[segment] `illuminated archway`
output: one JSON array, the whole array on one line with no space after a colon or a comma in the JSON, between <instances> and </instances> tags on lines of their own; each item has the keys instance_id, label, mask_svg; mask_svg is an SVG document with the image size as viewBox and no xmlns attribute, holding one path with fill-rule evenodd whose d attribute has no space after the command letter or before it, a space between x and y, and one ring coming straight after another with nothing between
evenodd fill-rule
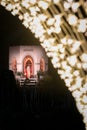
<instances>
[{"instance_id":1,"label":"illuminated archway","mask_svg":"<svg viewBox=\"0 0 87 130\"><path fill-rule=\"evenodd\" d=\"M45 50L47 54L48 57L51 57L53 66L58 70L58 73L63 80L64 80L66 85L71 92L76 101L76 105L79 111L83 116L83 121L85 124L87 130L87 1L85 0L78 0L77 2L74 0L43 0L45 1L39 0L29 0L31 1L25 0L20 1L18 0L1 0L0 4L5 7L9 12L10 10L13 16L18 15L18 18L23 21L23 25L27 28L29 28L35 36L35 37L39 39L42 46Z\"/></svg>"},{"instance_id":2,"label":"illuminated archway","mask_svg":"<svg viewBox=\"0 0 87 130\"><path fill-rule=\"evenodd\" d=\"M30 67L30 77L33 76L34 72L34 63L32 57L28 55L28 56L25 57L23 61L23 71L26 76L26 74L25 73L28 66Z\"/></svg>"}]
</instances>

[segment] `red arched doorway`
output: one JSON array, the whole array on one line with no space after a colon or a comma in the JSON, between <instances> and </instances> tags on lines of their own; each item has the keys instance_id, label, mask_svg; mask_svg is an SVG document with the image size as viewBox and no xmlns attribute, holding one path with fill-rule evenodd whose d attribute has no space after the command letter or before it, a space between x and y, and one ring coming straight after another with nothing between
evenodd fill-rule
<instances>
[{"instance_id":1,"label":"red arched doorway","mask_svg":"<svg viewBox=\"0 0 87 130\"><path fill-rule=\"evenodd\" d=\"M31 78L29 77L33 76L34 72L34 65L33 58L30 56L26 56L23 61L23 70L24 74L27 78Z\"/></svg>"}]
</instances>

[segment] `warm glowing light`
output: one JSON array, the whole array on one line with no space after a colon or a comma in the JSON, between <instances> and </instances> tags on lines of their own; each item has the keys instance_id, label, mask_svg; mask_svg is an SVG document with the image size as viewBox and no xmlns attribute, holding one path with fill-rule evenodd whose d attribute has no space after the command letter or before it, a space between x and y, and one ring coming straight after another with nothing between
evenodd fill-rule
<instances>
[{"instance_id":1,"label":"warm glowing light","mask_svg":"<svg viewBox=\"0 0 87 130\"><path fill-rule=\"evenodd\" d=\"M70 7L70 3L69 3L65 1L64 4L65 11L66 9L67 11Z\"/></svg>"},{"instance_id":2,"label":"warm glowing light","mask_svg":"<svg viewBox=\"0 0 87 130\"><path fill-rule=\"evenodd\" d=\"M81 60L84 62L87 62L87 54L85 53L84 52L81 56Z\"/></svg>"},{"instance_id":3,"label":"warm glowing light","mask_svg":"<svg viewBox=\"0 0 87 130\"><path fill-rule=\"evenodd\" d=\"M54 0L52 1L56 4L58 4L60 0Z\"/></svg>"},{"instance_id":4,"label":"warm glowing light","mask_svg":"<svg viewBox=\"0 0 87 130\"><path fill-rule=\"evenodd\" d=\"M79 32L83 32L84 33L86 31L87 27L87 19L84 19L79 21L78 30Z\"/></svg>"},{"instance_id":5,"label":"warm glowing light","mask_svg":"<svg viewBox=\"0 0 87 130\"><path fill-rule=\"evenodd\" d=\"M38 4L38 6L42 8L43 9L47 9L49 5L48 4L48 3L43 1L39 1Z\"/></svg>"},{"instance_id":6,"label":"warm glowing light","mask_svg":"<svg viewBox=\"0 0 87 130\"><path fill-rule=\"evenodd\" d=\"M71 15L71 13L68 17L69 24L72 25L76 25L77 23L77 17L75 15Z\"/></svg>"},{"instance_id":7,"label":"warm glowing light","mask_svg":"<svg viewBox=\"0 0 87 130\"><path fill-rule=\"evenodd\" d=\"M76 55L72 56L71 56L67 58L68 63L72 66L76 66L74 65L78 62L77 61Z\"/></svg>"},{"instance_id":8,"label":"warm glowing light","mask_svg":"<svg viewBox=\"0 0 87 130\"><path fill-rule=\"evenodd\" d=\"M80 6L79 2L74 2L76 3L72 3L72 10L75 12L77 12L79 6Z\"/></svg>"}]
</instances>

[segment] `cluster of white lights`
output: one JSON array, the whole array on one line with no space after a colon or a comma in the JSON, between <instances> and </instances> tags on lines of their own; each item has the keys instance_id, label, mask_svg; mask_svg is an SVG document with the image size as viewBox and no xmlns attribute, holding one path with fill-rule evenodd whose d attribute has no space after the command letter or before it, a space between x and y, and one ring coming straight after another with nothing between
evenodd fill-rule
<instances>
[{"instance_id":1,"label":"cluster of white lights","mask_svg":"<svg viewBox=\"0 0 87 130\"><path fill-rule=\"evenodd\" d=\"M9 12L10 10L13 16L18 15L18 18L23 21L22 22L25 27L30 29L31 31L35 36L35 37L39 39L42 46L45 50L47 54L48 57L50 57L53 65L58 71L58 73L63 80L64 80L66 85L71 92L76 101L76 105L79 111L83 116L83 121L85 124L86 130L87 130L87 1L85 0L78 0L78 2L74 0L23 0L1 0L0 4L5 7Z\"/></svg>"}]
</instances>

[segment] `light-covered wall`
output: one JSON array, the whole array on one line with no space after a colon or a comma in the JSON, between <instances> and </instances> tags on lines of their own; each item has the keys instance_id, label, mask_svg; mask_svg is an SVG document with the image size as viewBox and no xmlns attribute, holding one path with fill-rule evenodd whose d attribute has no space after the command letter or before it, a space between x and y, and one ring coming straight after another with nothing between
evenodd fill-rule
<instances>
[{"instance_id":1,"label":"light-covered wall","mask_svg":"<svg viewBox=\"0 0 87 130\"><path fill-rule=\"evenodd\" d=\"M12 60L15 58L17 61L17 71L19 72L23 72L23 61L26 56L31 56L33 58L34 64L34 75L38 74L37 73L38 70L39 72L40 67L40 59L43 58L44 58L45 62L45 71L49 70L48 69L48 59L44 50L41 46L11 46L9 49L9 69L13 70L12 69L11 64L12 66Z\"/></svg>"}]
</instances>

